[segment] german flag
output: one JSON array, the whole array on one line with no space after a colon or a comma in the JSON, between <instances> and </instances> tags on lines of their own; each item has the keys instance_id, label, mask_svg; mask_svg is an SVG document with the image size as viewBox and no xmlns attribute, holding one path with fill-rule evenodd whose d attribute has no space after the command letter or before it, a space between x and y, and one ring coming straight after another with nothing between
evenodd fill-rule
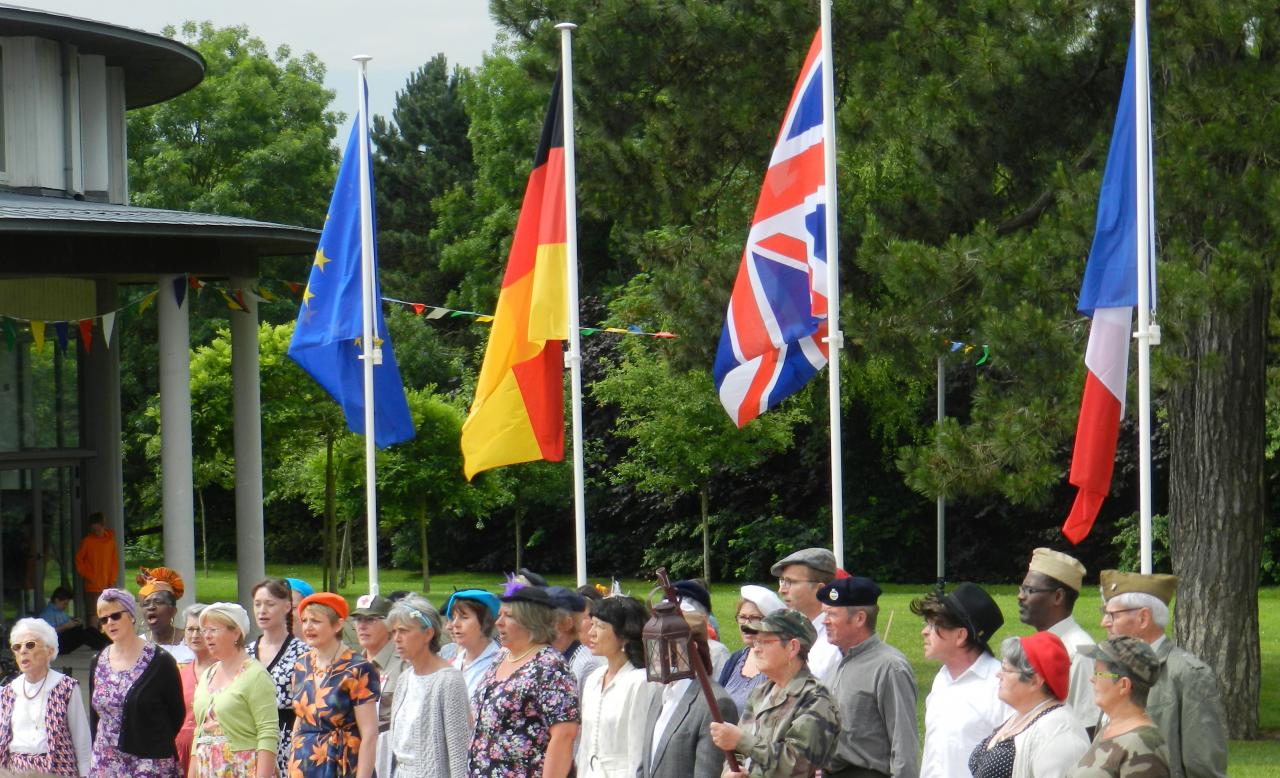
<instances>
[{"instance_id":1,"label":"german flag","mask_svg":"<svg viewBox=\"0 0 1280 778\"><path fill-rule=\"evenodd\" d=\"M565 205L565 170L561 78L557 75L518 221L471 410L463 426L461 438L465 474L468 480L481 471L506 465L537 460L562 461L564 452L563 343L568 337L567 256Z\"/></svg>"}]
</instances>

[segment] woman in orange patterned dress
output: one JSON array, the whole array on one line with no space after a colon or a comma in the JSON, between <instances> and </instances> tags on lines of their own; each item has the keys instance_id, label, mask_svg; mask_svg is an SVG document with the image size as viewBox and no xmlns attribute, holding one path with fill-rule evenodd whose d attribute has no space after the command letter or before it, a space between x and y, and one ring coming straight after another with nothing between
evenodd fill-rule
<instances>
[{"instance_id":1,"label":"woman in orange patterned dress","mask_svg":"<svg viewBox=\"0 0 1280 778\"><path fill-rule=\"evenodd\" d=\"M348 605L339 595L321 591L300 601L297 613L304 639L312 649L295 665L293 684L296 719L290 745L289 778L371 778L374 768L378 731L377 704L380 694L378 671L367 661L354 654L341 640L344 621L348 614Z\"/></svg>"}]
</instances>

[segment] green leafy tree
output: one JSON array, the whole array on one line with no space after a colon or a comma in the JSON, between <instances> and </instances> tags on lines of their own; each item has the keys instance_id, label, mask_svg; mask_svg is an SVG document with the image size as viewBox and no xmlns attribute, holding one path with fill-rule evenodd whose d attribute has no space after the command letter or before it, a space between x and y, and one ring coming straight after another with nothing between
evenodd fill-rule
<instances>
[{"instance_id":1,"label":"green leafy tree","mask_svg":"<svg viewBox=\"0 0 1280 778\"><path fill-rule=\"evenodd\" d=\"M374 160L375 201L377 208L380 271L383 287L404 300L444 302L434 297L450 286L450 279L439 277L439 245L429 236L437 221L435 200L455 186L467 189L473 176L471 145L467 137L469 120L460 95L469 72L455 65L451 72L444 54L439 54L409 76L404 88L397 93L391 120L375 115L371 135L376 153Z\"/></svg>"},{"instance_id":2,"label":"green leafy tree","mask_svg":"<svg viewBox=\"0 0 1280 778\"><path fill-rule=\"evenodd\" d=\"M606 377L594 383L592 390L597 399L620 409L615 431L632 442L626 457L615 466L617 477L641 490L663 494L670 500L691 492L698 496L702 546L702 578L711 580L710 504L712 478L721 473L745 474L771 454L786 449L792 442L792 427L804 417L794 404L772 410L740 429L734 425L720 403L708 370L677 371L661 356L638 347L629 349L621 364Z\"/></svg>"},{"instance_id":3,"label":"green leafy tree","mask_svg":"<svg viewBox=\"0 0 1280 778\"><path fill-rule=\"evenodd\" d=\"M464 415L460 409L427 390L409 390L407 396L416 434L412 440L389 448L379 454L377 463L381 524L398 538L405 536L404 528L416 528L418 547L415 561L411 543L395 549L396 566L413 561L421 563L423 591L430 592L429 528L439 520L482 520L490 510L510 501L512 495L505 490L502 479L484 473L469 483L464 479L461 450L458 443Z\"/></svg>"},{"instance_id":4,"label":"green leafy tree","mask_svg":"<svg viewBox=\"0 0 1280 778\"><path fill-rule=\"evenodd\" d=\"M312 52L295 58L287 45L272 52L244 26L218 28L210 24L187 21L179 31L169 26L164 33L196 49L206 61L206 76L198 87L173 99L129 113L129 171L132 202L138 205L217 213L299 225L321 225L332 189L337 151L331 146L340 116L328 109L335 93L323 87L325 67Z\"/></svg>"}]
</instances>

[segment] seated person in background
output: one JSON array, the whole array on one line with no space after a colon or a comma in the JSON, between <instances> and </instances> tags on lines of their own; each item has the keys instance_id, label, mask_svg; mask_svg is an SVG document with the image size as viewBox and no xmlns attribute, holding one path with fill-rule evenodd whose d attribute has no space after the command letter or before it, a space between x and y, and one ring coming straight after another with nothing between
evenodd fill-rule
<instances>
[{"instance_id":1,"label":"seated person in background","mask_svg":"<svg viewBox=\"0 0 1280 778\"><path fill-rule=\"evenodd\" d=\"M64 656L85 644L95 651L99 651L109 645L110 641L102 634L85 626L80 619L69 616L66 610L73 596L72 591L60 585L52 593L49 601L38 617L53 627L58 637L58 654Z\"/></svg>"}]
</instances>

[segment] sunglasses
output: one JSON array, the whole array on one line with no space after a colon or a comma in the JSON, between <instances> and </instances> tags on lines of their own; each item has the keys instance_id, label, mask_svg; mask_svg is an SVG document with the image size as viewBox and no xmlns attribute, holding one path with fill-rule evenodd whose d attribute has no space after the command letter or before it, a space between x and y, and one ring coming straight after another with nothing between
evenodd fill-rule
<instances>
[{"instance_id":1,"label":"sunglasses","mask_svg":"<svg viewBox=\"0 0 1280 778\"><path fill-rule=\"evenodd\" d=\"M125 609L108 614L99 615L100 621L107 622L116 621L122 618L127 612Z\"/></svg>"},{"instance_id":2,"label":"sunglasses","mask_svg":"<svg viewBox=\"0 0 1280 778\"><path fill-rule=\"evenodd\" d=\"M16 654L23 650L32 651L40 644L36 641L27 641L24 643L15 643L10 646L12 652Z\"/></svg>"}]
</instances>

